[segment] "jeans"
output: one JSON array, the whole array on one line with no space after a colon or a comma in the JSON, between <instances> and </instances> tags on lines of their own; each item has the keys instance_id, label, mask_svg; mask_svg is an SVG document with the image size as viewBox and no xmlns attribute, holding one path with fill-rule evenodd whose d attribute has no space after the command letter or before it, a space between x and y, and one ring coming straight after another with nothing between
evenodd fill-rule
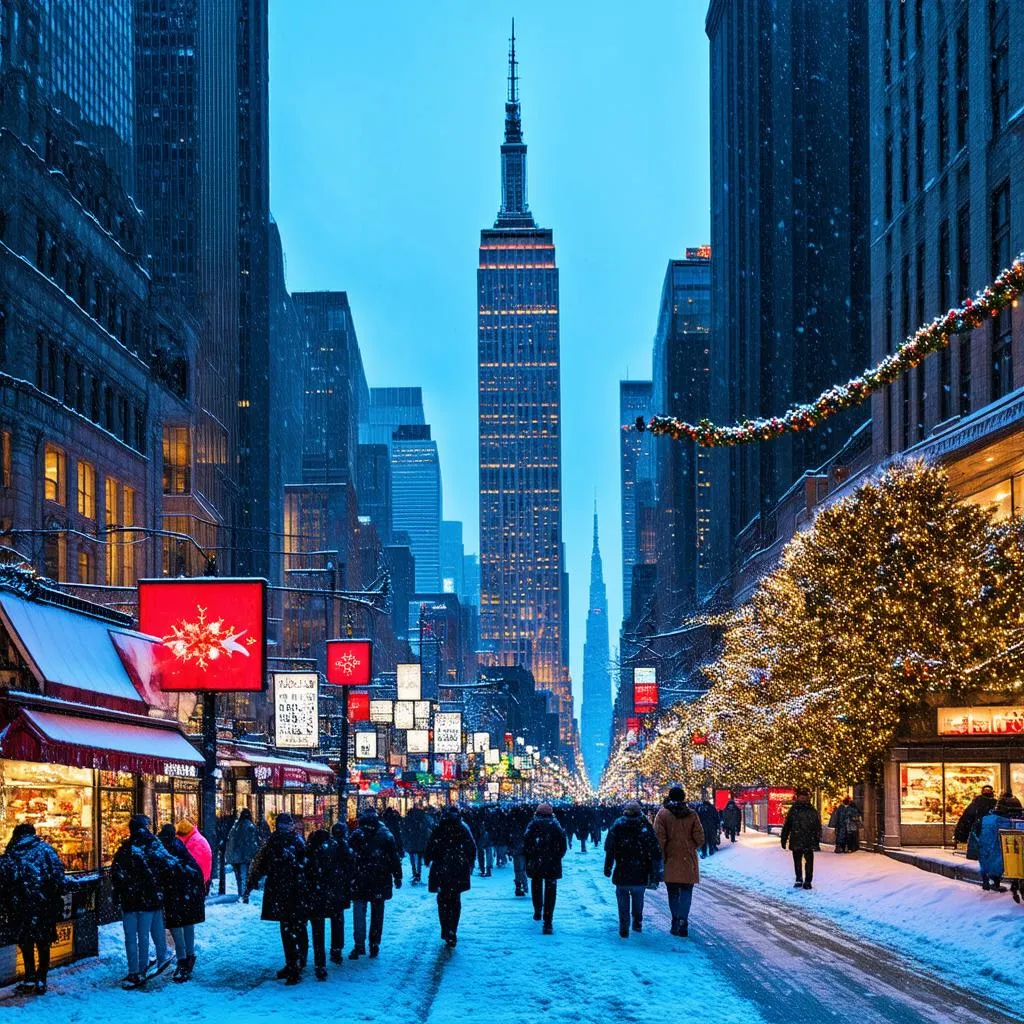
<instances>
[{"instance_id":1,"label":"jeans","mask_svg":"<svg viewBox=\"0 0 1024 1024\"><path fill-rule=\"evenodd\" d=\"M793 850L792 853L794 865L796 881L808 884L812 883L813 874L814 852L810 850L802 851Z\"/></svg>"},{"instance_id":2,"label":"jeans","mask_svg":"<svg viewBox=\"0 0 1024 1024\"><path fill-rule=\"evenodd\" d=\"M166 941L162 910L147 910L145 911L124 911L122 916L128 972L131 975L144 974L148 968L149 956L149 941L151 934L154 941L156 955L158 963L163 963L167 956Z\"/></svg>"},{"instance_id":3,"label":"jeans","mask_svg":"<svg viewBox=\"0 0 1024 1024\"><path fill-rule=\"evenodd\" d=\"M195 925L187 925L170 929L175 948L176 958L180 962L194 955L195 939Z\"/></svg>"},{"instance_id":4,"label":"jeans","mask_svg":"<svg viewBox=\"0 0 1024 1024\"><path fill-rule=\"evenodd\" d=\"M616 885L616 892L620 931L627 931L630 924L630 912L632 908L632 923L639 924L642 920L643 916L646 885Z\"/></svg>"},{"instance_id":5,"label":"jeans","mask_svg":"<svg viewBox=\"0 0 1024 1024\"><path fill-rule=\"evenodd\" d=\"M495 854L498 867L504 867L507 862L508 856L507 846L498 843L495 847Z\"/></svg>"},{"instance_id":6,"label":"jeans","mask_svg":"<svg viewBox=\"0 0 1024 1024\"><path fill-rule=\"evenodd\" d=\"M420 880L421 876L423 860L422 853L410 851L408 853L412 875L414 880Z\"/></svg>"},{"instance_id":7,"label":"jeans","mask_svg":"<svg viewBox=\"0 0 1024 1024\"><path fill-rule=\"evenodd\" d=\"M461 893L457 891L443 890L437 894L438 915L443 939L456 936L461 913Z\"/></svg>"},{"instance_id":8,"label":"jeans","mask_svg":"<svg viewBox=\"0 0 1024 1024\"><path fill-rule=\"evenodd\" d=\"M675 883L666 883L667 893L670 912L674 920L682 924L687 924L693 896L693 884Z\"/></svg>"},{"instance_id":9,"label":"jeans","mask_svg":"<svg viewBox=\"0 0 1024 1024\"><path fill-rule=\"evenodd\" d=\"M340 952L344 946L344 911L339 916L330 918L331 952Z\"/></svg>"},{"instance_id":10,"label":"jeans","mask_svg":"<svg viewBox=\"0 0 1024 1024\"><path fill-rule=\"evenodd\" d=\"M304 967L308 956L309 939L306 927L306 920L302 918L292 918L279 923L286 968L297 971Z\"/></svg>"},{"instance_id":11,"label":"jeans","mask_svg":"<svg viewBox=\"0 0 1024 1024\"><path fill-rule=\"evenodd\" d=\"M515 880L515 884L517 892L526 892L528 888L528 880L526 872L526 863L525 856L521 853L517 853L513 855L513 861Z\"/></svg>"},{"instance_id":12,"label":"jeans","mask_svg":"<svg viewBox=\"0 0 1024 1024\"><path fill-rule=\"evenodd\" d=\"M26 981L46 981L50 962L50 943L47 941L28 939L24 941L19 941L18 945L21 952L24 964L24 977Z\"/></svg>"},{"instance_id":13,"label":"jeans","mask_svg":"<svg viewBox=\"0 0 1024 1024\"><path fill-rule=\"evenodd\" d=\"M353 923L354 943L355 947L364 951L366 947L366 916L368 905L370 909L369 941L371 946L380 946L382 935L385 905L385 900L353 900Z\"/></svg>"},{"instance_id":14,"label":"jeans","mask_svg":"<svg viewBox=\"0 0 1024 1024\"><path fill-rule=\"evenodd\" d=\"M580 837L579 836L581 847L580 853L586 853L586 845L587 837L584 836Z\"/></svg>"},{"instance_id":15,"label":"jeans","mask_svg":"<svg viewBox=\"0 0 1024 1024\"><path fill-rule=\"evenodd\" d=\"M493 863L494 847L491 845L480 845L478 848L478 865L480 874L490 873L493 868Z\"/></svg>"},{"instance_id":16,"label":"jeans","mask_svg":"<svg viewBox=\"0 0 1024 1024\"><path fill-rule=\"evenodd\" d=\"M531 894L535 912L542 913L544 922L548 923L552 922L557 893L557 882L553 879L542 879L536 877L532 879Z\"/></svg>"},{"instance_id":17,"label":"jeans","mask_svg":"<svg viewBox=\"0 0 1024 1024\"><path fill-rule=\"evenodd\" d=\"M248 870L249 866L245 863L233 864L232 867L236 880L237 889L239 896L244 895L246 889L248 878Z\"/></svg>"},{"instance_id":18,"label":"jeans","mask_svg":"<svg viewBox=\"0 0 1024 1024\"><path fill-rule=\"evenodd\" d=\"M327 955L325 942L326 932L326 919L322 917L311 917L309 922L312 939L314 967L326 967Z\"/></svg>"}]
</instances>

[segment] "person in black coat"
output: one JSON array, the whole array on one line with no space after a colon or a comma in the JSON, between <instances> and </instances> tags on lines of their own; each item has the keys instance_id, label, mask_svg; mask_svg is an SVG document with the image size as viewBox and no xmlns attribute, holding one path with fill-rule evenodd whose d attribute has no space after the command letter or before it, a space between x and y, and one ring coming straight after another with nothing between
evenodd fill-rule
<instances>
[{"instance_id":1,"label":"person in black coat","mask_svg":"<svg viewBox=\"0 0 1024 1024\"><path fill-rule=\"evenodd\" d=\"M461 914L461 894L471 888L470 880L476 855L476 847L471 831L463 821L456 807L450 805L444 809L440 822L428 841L423 860L429 865L428 890L437 894L438 914L442 939L452 949L457 941L457 930Z\"/></svg>"},{"instance_id":2,"label":"person in black coat","mask_svg":"<svg viewBox=\"0 0 1024 1024\"><path fill-rule=\"evenodd\" d=\"M247 891L252 891L265 876L266 881L262 903L261 920L279 922L285 965L276 974L290 985L298 984L308 956L308 937L306 925L308 917L308 894L306 882L306 849L302 837L296 832L294 820L289 813L277 814L274 832L257 853L250 866Z\"/></svg>"},{"instance_id":3,"label":"person in black coat","mask_svg":"<svg viewBox=\"0 0 1024 1024\"><path fill-rule=\"evenodd\" d=\"M46 993L51 944L57 939L56 925L63 917L63 902L66 883L63 863L53 847L37 835L32 823L23 823L16 826L6 850L18 890L12 917L15 937L23 957L25 976L19 991L41 994Z\"/></svg>"},{"instance_id":4,"label":"person in black coat","mask_svg":"<svg viewBox=\"0 0 1024 1024\"><path fill-rule=\"evenodd\" d=\"M553 914L557 893L557 880L562 877L562 861L568 849L566 834L561 825L554 815L552 806L548 803L542 803L526 830L524 837L524 852L527 873L531 880L531 892L534 909L534 920L543 920L543 934L553 934Z\"/></svg>"},{"instance_id":5,"label":"person in black coat","mask_svg":"<svg viewBox=\"0 0 1024 1024\"><path fill-rule=\"evenodd\" d=\"M661 849L653 829L643 814L638 802L630 801L625 806L623 815L612 824L605 841L605 876L611 878L616 888L620 936L628 939L631 916L633 932L641 932L646 888L649 883L659 880L661 857Z\"/></svg>"},{"instance_id":6,"label":"person in black coat","mask_svg":"<svg viewBox=\"0 0 1024 1024\"><path fill-rule=\"evenodd\" d=\"M513 865L515 892L516 897L525 897L528 892L529 882L526 871L526 864L524 850L524 839L526 829L532 817L532 812L528 805L521 804L512 808L509 814L509 850Z\"/></svg>"},{"instance_id":7,"label":"person in black coat","mask_svg":"<svg viewBox=\"0 0 1024 1024\"><path fill-rule=\"evenodd\" d=\"M955 826L953 836L955 844L966 844L972 831L980 820L995 807L997 802L992 785L984 785L979 795L974 798L961 815Z\"/></svg>"},{"instance_id":8,"label":"person in black coat","mask_svg":"<svg viewBox=\"0 0 1024 1024\"><path fill-rule=\"evenodd\" d=\"M349 843L349 834L347 824L343 821L338 821L331 827L331 837L337 845L337 857L341 875L340 901L334 914L330 915L331 937L329 957L332 963L341 964L343 960L345 911L351 907L351 886L354 867L354 859Z\"/></svg>"},{"instance_id":9,"label":"person in black coat","mask_svg":"<svg viewBox=\"0 0 1024 1024\"><path fill-rule=\"evenodd\" d=\"M146 983L149 945L149 938L153 939L156 952L155 974L160 974L175 957L167 951L163 911L165 896L177 870L177 862L150 830L150 819L144 815L134 815L129 821L129 836L122 841L112 860L110 877L114 901L121 906L128 972L122 986L126 989L140 988Z\"/></svg>"},{"instance_id":10,"label":"person in black coat","mask_svg":"<svg viewBox=\"0 0 1024 1024\"><path fill-rule=\"evenodd\" d=\"M366 953L366 923L368 907L370 912L369 955L375 958L379 953L383 929L385 902L393 897L393 888L402 888L402 865L397 843L391 832L381 822L373 808L369 808L360 815L358 827L351 833L349 842L353 857L352 888L354 946L348 958L357 959Z\"/></svg>"},{"instance_id":11,"label":"person in black coat","mask_svg":"<svg viewBox=\"0 0 1024 1024\"><path fill-rule=\"evenodd\" d=\"M177 870L169 877L164 900L164 924L171 932L174 943L177 963L173 981L183 983L191 979L195 965L195 925L205 921L205 892L206 884L202 870L183 842L177 837L174 825L167 823L160 829L159 838L164 847L177 863Z\"/></svg>"},{"instance_id":12,"label":"person in black coat","mask_svg":"<svg viewBox=\"0 0 1024 1024\"><path fill-rule=\"evenodd\" d=\"M729 840L734 843L737 841L737 836L740 830L742 815L741 809L734 799L730 798L721 813L722 824L726 835Z\"/></svg>"},{"instance_id":13,"label":"person in black coat","mask_svg":"<svg viewBox=\"0 0 1024 1024\"><path fill-rule=\"evenodd\" d=\"M717 852L720 836L721 819L718 811L710 800L704 799L696 808L705 837L705 842L700 853L701 858L712 855Z\"/></svg>"},{"instance_id":14,"label":"person in black coat","mask_svg":"<svg viewBox=\"0 0 1024 1024\"><path fill-rule=\"evenodd\" d=\"M389 805L385 807L380 816L381 823L389 830L395 841L399 859L405 858L405 849L403 843L403 819L397 808Z\"/></svg>"},{"instance_id":15,"label":"person in black coat","mask_svg":"<svg viewBox=\"0 0 1024 1024\"><path fill-rule=\"evenodd\" d=\"M414 806L407 813L402 824L402 837L405 849L409 856L413 884L419 883L421 879L423 856L432 828L425 809L421 806Z\"/></svg>"},{"instance_id":16,"label":"person in black coat","mask_svg":"<svg viewBox=\"0 0 1024 1024\"><path fill-rule=\"evenodd\" d=\"M347 842L347 831L339 830L340 839L325 830L317 830L311 836L307 845L306 876L308 903L314 955L315 975L318 981L327 980L326 922L329 918L332 923L332 961L340 963L343 938L343 914L349 903L350 872L352 855ZM335 921L339 922L336 933Z\"/></svg>"},{"instance_id":17,"label":"person in black coat","mask_svg":"<svg viewBox=\"0 0 1024 1024\"><path fill-rule=\"evenodd\" d=\"M579 805L572 808L572 816L573 830L575 835L580 841L580 853L586 853L586 843L591 833L589 808L583 805Z\"/></svg>"},{"instance_id":18,"label":"person in black coat","mask_svg":"<svg viewBox=\"0 0 1024 1024\"><path fill-rule=\"evenodd\" d=\"M781 845L785 849L788 842L793 855L795 874L794 888L803 888L809 891L812 887L814 852L820 850L820 842L822 827L820 817L816 809L810 804L810 791L804 788L796 790L796 799L786 816L781 835Z\"/></svg>"}]
</instances>

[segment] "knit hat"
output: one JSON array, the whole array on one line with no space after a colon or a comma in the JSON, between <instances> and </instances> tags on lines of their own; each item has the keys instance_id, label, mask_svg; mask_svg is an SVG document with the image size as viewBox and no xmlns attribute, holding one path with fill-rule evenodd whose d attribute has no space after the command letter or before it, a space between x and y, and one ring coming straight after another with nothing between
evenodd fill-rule
<instances>
[{"instance_id":1,"label":"knit hat","mask_svg":"<svg viewBox=\"0 0 1024 1024\"><path fill-rule=\"evenodd\" d=\"M142 814L138 814L132 816L129 820L128 826L130 834L135 834L142 831L148 831L151 826L151 822L148 816Z\"/></svg>"},{"instance_id":2,"label":"knit hat","mask_svg":"<svg viewBox=\"0 0 1024 1024\"><path fill-rule=\"evenodd\" d=\"M668 796L669 801L678 802L685 802L685 790L680 786L674 786L670 788Z\"/></svg>"},{"instance_id":3,"label":"knit hat","mask_svg":"<svg viewBox=\"0 0 1024 1024\"><path fill-rule=\"evenodd\" d=\"M623 813L627 816L633 817L641 815L642 811L640 804L636 800L631 800L625 804Z\"/></svg>"},{"instance_id":4,"label":"knit hat","mask_svg":"<svg viewBox=\"0 0 1024 1024\"><path fill-rule=\"evenodd\" d=\"M544 802L539 805L536 812L538 816L549 817L553 816L554 812L551 803Z\"/></svg>"},{"instance_id":5,"label":"knit hat","mask_svg":"<svg viewBox=\"0 0 1024 1024\"><path fill-rule=\"evenodd\" d=\"M177 823L175 831L177 835L184 837L190 836L195 830L195 826L189 819L184 818Z\"/></svg>"},{"instance_id":6,"label":"knit hat","mask_svg":"<svg viewBox=\"0 0 1024 1024\"><path fill-rule=\"evenodd\" d=\"M278 831L294 831L294 820L291 814L286 812L282 812L277 815L276 819L275 826Z\"/></svg>"}]
</instances>

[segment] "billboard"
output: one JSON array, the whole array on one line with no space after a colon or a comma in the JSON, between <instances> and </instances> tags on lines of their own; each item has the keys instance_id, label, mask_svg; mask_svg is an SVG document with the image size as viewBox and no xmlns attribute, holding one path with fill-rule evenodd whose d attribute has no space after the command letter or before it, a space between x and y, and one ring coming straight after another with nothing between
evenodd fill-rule
<instances>
[{"instance_id":1,"label":"billboard","mask_svg":"<svg viewBox=\"0 0 1024 1024\"><path fill-rule=\"evenodd\" d=\"M485 753L490 747L490 736L489 732L473 732L471 742L471 753Z\"/></svg>"},{"instance_id":2,"label":"billboard","mask_svg":"<svg viewBox=\"0 0 1024 1024\"><path fill-rule=\"evenodd\" d=\"M397 689L397 698L402 701L419 701L421 697L421 666L417 663L396 665Z\"/></svg>"},{"instance_id":3,"label":"billboard","mask_svg":"<svg viewBox=\"0 0 1024 1024\"><path fill-rule=\"evenodd\" d=\"M429 731L425 729L413 729L406 732L406 748L408 754L428 754L430 751Z\"/></svg>"},{"instance_id":4,"label":"billboard","mask_svg":"<svg viewBox=\"0 0 1024 1024\"><path fill-rule=\"evenodd\" d=\"M369 694L365 691L361 692L350 692L348 702L348 718L350 722L354 722L369 721Z\"/></svg>"},{"instance_id":5,"label":"billboard","mask_svg":"<svg viewBox=\"0 0 1024 1024\"><path fill-rule=\"evenodd\" d=\"M369 702L369 719L372 723L392 725L393 721L393 702L390 700L379 700L371 699Z\"/></svg>"},{"instance_id":6,"label":"billboard","mask_svg":"<svg viewBox=\"0 0 1024 1024\"><path fill-rule=\"evenodd\" d=\"M400 699L394 703L394 726L398 729L409 730L415 728L414 702Z\"/></svg>"},{"instance_id":7,"label":"billboard","mask_svg":"<svg viewBox=\"0 0 1024 1024\"><path fill-rule=\"evenodd\" d=\"M633 675L634 715L648 714L657 710L659 694L655 667L634 667Z\"/></svg>"},{"instance_id":8,"label":"billboard","mask_svg":"<svg viewBox=\"0 0 1024 1024\"><path fill-rule=\"evenodd\" d=\"M427 700L418 700L414 702L414 721L417 728L429 729L431 717L431 701Z\"/></svg>"},{"instance_id":9,"label":"billboard","mask_svg":"<svg viewBox=\"0 0 1024 1024\"><path fill-rule=\"evenodd\" d=\"M490 748L485 751L485 765L496 765L500 763L500 751L496 748Z\"/></svg>"},{"instance_id":10,"label":"billboard","mask_svg":"<svg viewBox=\"0 0 1024 1024\"><path fill-rule=\"evenodd\" d=\"M355 738L355 757L360 760L371 759L377 758L377 735L375 731L372 732L357 732Z\"/></svg>"},{"instance_id":11,"label":"billboard","mask_svg":"<svg viewBox=\"0 0 1024 1024\"><path fill-rule=\"evenodd\" d=\"M462 751L462 716L460 712L443 713L439 712L435 715L434 726L434 749L436 753L458 753Z\"/></svg>"},{"instance_id":12,"label":"billboard","mask_svg":"<svg viewBox=\"0 0 1024 1024\"><path fill-rule=\"evenodd\" d=\"M156 667L160 688L165 691L263 692L266 682L266 580L260 579L202 578L141 580L138 585L139 629L160 640Z\"/></svg>"},{"instance_id":13,"label":"billboard","mask_svg":"<svg viewBox=\"0 0 1024 1024\"><path fill-rule=\"evenodd\" d=\"M358 686L369 686L372 680L372 641L364 639L336 639L327 641L327 681L333 685Z\"/></svg>"},{"instance_id":14,"label":"billboard","mask_svg":"<svg viewBox=\"0 0 1024 1024\"><path fill-rule=\"evenodd\" d=\"M318 677L315 672L273 672L275 712L275 746L285 748L316 749L319 745Z\"/></svg>"}]
</instances>

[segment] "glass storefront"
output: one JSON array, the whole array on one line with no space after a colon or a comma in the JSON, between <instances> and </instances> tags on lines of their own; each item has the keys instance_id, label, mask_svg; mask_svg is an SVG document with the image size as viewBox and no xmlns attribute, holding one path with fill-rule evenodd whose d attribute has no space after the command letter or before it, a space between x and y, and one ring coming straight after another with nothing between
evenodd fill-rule
<instances>
[{"instance_id":1,"label":"glass storefront","mask_svg":"<svg viewBox=\"0 0 1024 1024\"><path fill-rule=\"evenodd\" d=\"M154 826L155 830L165 823L175 824L186 818L195 824L199 824L201 800L199 780L193 779L171 778L156 775L154 783L155 793Z\"/></svg>"},{"instance_id":2,"label":"glass storefront","mask_svg":"<svg viewBox=\"0 0 1024 1024\"><path fill-rule=\"evenodd\" d=\"M101 866L109 866L120 843L128 834L128 824L135 808L135 777L128 773L99 771L100 793L101 859Z\"/></svg>"},{"instance_id":3,"label":"glass storefront","mask_svg":"<svg viewBox=\"0 0 1024 1024\"><path fill-rule=\"evenodd\" d=\"M982 764L934 763L904 763L901 767L901 786L900 801L901 821L902 825L954 824L966 807L985 785L991 785L998 793L1000 789L1001 765L997 763Z\"/></svg>"}]
</instances>

